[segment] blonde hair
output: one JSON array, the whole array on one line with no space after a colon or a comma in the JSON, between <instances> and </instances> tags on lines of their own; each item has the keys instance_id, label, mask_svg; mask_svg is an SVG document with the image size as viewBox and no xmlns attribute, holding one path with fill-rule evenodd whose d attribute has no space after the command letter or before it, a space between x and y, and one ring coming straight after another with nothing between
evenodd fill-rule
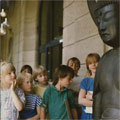
<instances>
[{"instance_id":1,"label":"blonde hair","mask_svg":"<svg viewBox=\"0 0 120 120\"><path fill-rule=\"evenodd\" d=\"M45 73L48 77L48 73L45 67L41 65L37 67L34 71L33 76L34 81L35 79L38 75Z\"/></svg>"},{"instance_id":2,"label":"blonde hair","mask_svg":"<svg viewBox=\"0 0 120 120\"><path fill-rule=\"evenodd\" d=\"M92 53L88 54L88 55L86 59L86 66L88 71L90 75L92 74L90 70L89 69L89 64L91 64L93 62L99 62L100 58L99 54L95 53Z\"/></svg>"},{"instance_id":3,"label":"blonde hair","mask_svg":"<svg viewBox=\"0 0 120 120\"><path fill-rule=\"evenodd\" d=\"M3 62L1 62L1 89L7 88L11 87L10 86L6 84L5 80L5 76L10 72L12 71L16 71L16 70L13 64L9 62L5 61Z\"/></svg>"},{"instance_id":4,"label":"blonde hair","mask_svg":"<svg viewBox=\"0 0 120 120\"><path fill-rule=\"evenodd\" d=\"M17 80L17 84L21 89L21 87L23 83L26 79L30 79L32 82L33 78L32 75L30 73L26 73L22 74L22 73L18 76Z\"/></svg>"}]
</instances>

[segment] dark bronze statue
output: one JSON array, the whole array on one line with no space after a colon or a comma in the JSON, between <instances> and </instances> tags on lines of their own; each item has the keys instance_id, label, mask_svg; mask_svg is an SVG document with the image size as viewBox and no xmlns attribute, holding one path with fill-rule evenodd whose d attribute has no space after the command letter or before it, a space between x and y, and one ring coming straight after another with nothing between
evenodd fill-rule
<instances>
[{"instance_id":1,"label":"dark bronze statue","mask_svg":"<svg viewBox=\"0 0 120 120\"><path fill-rule=\"evenodd\" d=\"M120 11L119 6L120 8L120 4L119 0L87 0L90 13L94 21L98 28L99 33L104 43L114 48L110 50L103 55L100 61L96 72L95 79L94 87L93 100L93 118L96 119L115 120L113 119L117 120L120 119L120 41L119 37L120 33L119 29L119 17Z\"/></svg>"}]
</instances>

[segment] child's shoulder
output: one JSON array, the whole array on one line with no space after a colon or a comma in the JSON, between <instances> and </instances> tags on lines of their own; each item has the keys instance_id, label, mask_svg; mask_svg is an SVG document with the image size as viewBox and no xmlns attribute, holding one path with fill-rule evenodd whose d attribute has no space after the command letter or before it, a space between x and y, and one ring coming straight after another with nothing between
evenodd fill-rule
<instances>
[{"instance_id":1,"label":"child's shoulder","mask_svg":"<svg viewBox=\"0 0 120 120\"><path fill-rule=\"evenodd\" d=\"M30 98L39 99L37 98L41 99L41 97L39 95L35 94L27 94L25 96L28 98Z\"/></svg>"},{"instance_id":2,"label":"child's shoulder","mask_svg":"<svg viewBox=\"0 0 120 120\"><path fill-rule=\"evenodd\" d=\"M91 79L92 79L94 78L86 77L81 80L83 81L87 81Z\"/></svg>"},{"instance_id":3,"label":"child's shoulder","mask_svg":"<svg viewBox=\"0 0 120 120\"><path fill-rule=\"evenodd\" d=\"M46 87L45 94L46 94L50 95L55 89L55 87L53 85L51 86L47 88Z\"/></svg>"},{"instance_id":4,"label":"child's shoulder","mask_svg":"<svg viewBox=\"0 0 120 120\"><path fill-rule=\"evenodd\" d=\"M73 96L73 93L71 89L67 89L66 94L67 92L67 95L69 98Z\"/></svg>"},{"instance_id":5,"label":"child's shoulder","mask_svg":"<svg viewBox=\"0 0 120 120\"><path fill-rule=\"evenodd\" d=\"M16 87L15 90L15 92L19 94L24 93L22 89L18 87Z\"/></svg>"},{"instance_id":6,"label":"child's shoulder","mask_svg":"<svg viewBox=\"0 0 120 120\"><path fill-rule=\"evenodd\" d=\"M50 92L53 88L53 86L49 86L48 89L47 87L45 91Z\"/></svg>"},{"instance_id":7,"label":"child's shoulder","mask_svg":"<svg viewBox=\"0 0 120 120\"><path fill-rule=\"evenodd\" d=\"M71 89L67 89L67 93L70 94L72 94L72 90Z\"/></svg>"},{"instance_id":8,"label":"child's shoulder","mask_svg":"<svg viewBox=\"0 0 120 120\"><path fill-rule=\"evenodd\" d=\"M69 88L65 88L66 90L66 92L71 92L73 91Z\"/></svg>"},{"instance_id":9,"label":"child's shoulder","mask_svg":"<svg viewBox=\"0 0 120 120\"><path fill-rule=\"evenodd\" d=\"M24 92L21 88L17 87L16 86L15 91L16 93L22 101L24 104L25 100L25 96Z\"/></svg>"}]
</instances>

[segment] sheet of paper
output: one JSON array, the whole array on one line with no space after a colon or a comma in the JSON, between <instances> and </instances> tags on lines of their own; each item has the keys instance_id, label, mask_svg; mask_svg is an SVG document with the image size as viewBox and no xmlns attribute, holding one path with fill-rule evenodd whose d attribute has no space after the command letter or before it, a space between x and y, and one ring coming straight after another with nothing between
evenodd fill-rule
<instances>
[{"instance_id":1,"label":"sheet of paper","mask_svg":"<svg viewBox=\"0 0 120 120\"><path fill-rule=\"evenodd\" d=\"M92 107L86 107L86 108L85 112L88 113L92 114Z\"/></svg>"}]
</instances>

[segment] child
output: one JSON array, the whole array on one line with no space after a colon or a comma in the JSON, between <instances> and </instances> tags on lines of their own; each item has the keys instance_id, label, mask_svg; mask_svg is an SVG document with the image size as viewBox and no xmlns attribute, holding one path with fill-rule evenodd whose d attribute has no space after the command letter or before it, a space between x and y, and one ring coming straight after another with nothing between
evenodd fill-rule
<instances>
[{"instance_id":1,"label":"child","mask_svg":"<svg viewBox=\"0 0 120 120\"><path fill-rule=\"evenodd\" d=\"M92 53L88 55L86 59L86 66L88 71L90 75L90 77L87 77L82 80L80 86L80 90L79 94L78 103L82 105L82 111L81 120L88 119L92 119L92 109L93 101L92 96L94 85L94 79L96 71L97 66L100 59L100 56L96 53Z\"/></svg>"},{"instance_id":2,"label":"child","mask_svg":"<svg viewBox=\"0 0 120 120\"><path fill-rule=\"evenodd\" d=\"M33 79L37 82L37 86L36 84L34 88L33 89L33 90L35 93L36 94L40 96L42 99L43 97L43 96L45 89L49 87L48 80L48 73L46 69L41 65L40 67L39 65L39 67L35 69L33 76Z\"/></svg>"},{"instance_id":3,"label":"child","mask_svg":"<svg viewBox=\"0 0 120 120\"><path fill-rule=\"evenodd\" d=\"M28 73L32 74L32 67L29 65L23 65L20 72L23 74L24 73Z\"/></svg>"},{"instance_id":4,"label":"child","mask_svg":"<svg viewBox=\"0 0 120 120\"><path fill-rule=\"evenodd\" d=\"M77 76L78 76L78 71L80 68L80 62L78 58L74 57L73 57L69 59L68 58L67 65L73 69L74 71L74 77Z\"/></svg>"},{"instance_id":5,"label":"child","mask_svg":"<svg viewBox=\"0 0 120 120\"><path fill-rule=\"evenodd\" d=\"M33 83L32 75L28 73L24 73L26 74L21 74L18 78L18 82L19 88L20 86L23 90L25 94L26 100L25 108L20 112L20 119L23 119L36 120L40 118L40 106L42 101L40 97L38 95L34 94L32 94L32 81Z\"/></svg>"},{"instance_id":6,"label":"child","mask_svg":"<svg viewBox=\"0 0 120 120\"><path fill-rule=\"evenodd\" d=\"M78 58L74 57L71 58L67 61L67 65L73 69L74 71L74 76L72 84L71 83L70 87L72 90L74 94L78 96L79 92L79 86L81 81L83 77L78 75L78 71L80 68L80 62Z\"/></svg>"},{"instance_id":7,"label":"child","mask_svg":"<svg viewBox=\"0 0 120 120\"><path fill-rule=\"evenodd\" d=\"M71 111L73 115L73 119L77 119L77 114L74 103L74 98L72 94L72 90L71 92L68 88L69 86L72 82L72 78L74 77L74 73L73 69L65 65L62 65L58 67L55 71L55 76L54 81L52 86L46 89L44 93L43 100L41 108L41 119L45 120L45 117L46 113L45 115L46 108L48 110L50 119L69 119L69 117L66 108L67 110L65 103L66 99L68 99L70 107Z\"/></svg>"},{"instance_id":8,"label":"child","mask_svg":"<svg viewBox=\"0 0 120 120\"><path fill-rule=\"evenodd\" d=\"M80 83L83 78L82 76L78 75L78 71L80 68L80 62L78 58L74 57L73 57L69 59L68 58L67 65L73 69L74 71L74 76L73 81L69 88L71 89L75 97L75 105L77 109L77 111L79 114L78 113L78 117L80 120L81 112L81 107L78 103L79 88L80 84Z\"/></svg>"},{"instance_id":9,"label":"child","mask_svg":"<svg viewBox=\"0 0 120 120\"><path fill-rule=\"evenodd\" d=\"M19 115L19 111L21 111L23 109L25 101L25 97L23 91L16 86L16 77L15 70L16 72L14 65L9 62L2 62L1 65L1 120L17 120Z\"/></svg>"}]
</instances>

